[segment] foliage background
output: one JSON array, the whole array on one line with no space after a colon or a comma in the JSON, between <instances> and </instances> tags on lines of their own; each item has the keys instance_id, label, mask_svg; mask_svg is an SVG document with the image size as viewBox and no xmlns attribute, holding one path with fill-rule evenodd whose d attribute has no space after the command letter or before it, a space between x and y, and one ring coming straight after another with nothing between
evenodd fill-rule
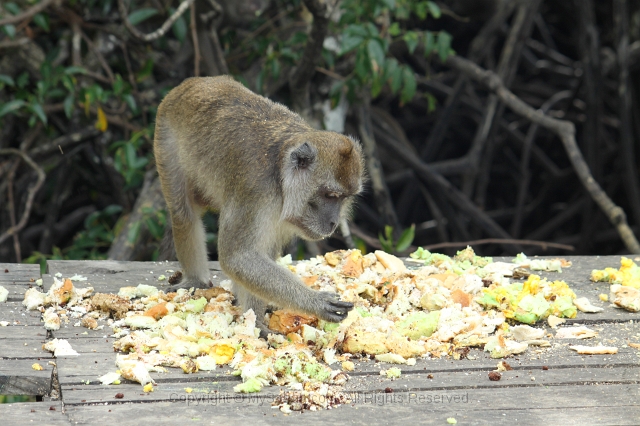
<instances>
[{"instance_id":1,"label":"foliage background","mask_svg":"<svg viewBox=\"0 0 640 426\"><path fill-rule=\"evenodd\" d=\"M521 249L530 254L612 254L632 250L578 177L558 134L511 110L484 85L447 59L454 54L495 72L520 100L551 117L574 123L578 145L593 176L613 202L624 210L631 229L637 233L640 222L640 192L637 175L640 110L637 103L640 60L640 1L454 0L443 1L379 0L306 1L333 9L307 86L295 87L290 78L303 59L316 16L300 1L271 0L196 1L156 40L144 41L127 26L144 34L155 32L181 4L176 0L137 0L124 3L124 15L115 0L14 0L0 4L0 262L43 262L46 258L155 260L167 218L155 175L151 145L156 107L165 94L187 77L229 73L253 90L296 109L315 126L345 131L362 139L367 153L370 183L355 212L351 228L356 247L404 252L420 244L450 253L475 240L476 252L489 255L512 254ZM340 235L318 245L294 242L288 250L300 257L353 244ZM215 259L215 216L207 215L210 252ZM418 170L424 165L441 180L437 185ZM296 92L302 88L309 104L296 105ZM488 220L498 227L482 226Z\"/></svg>"}]
</instances>

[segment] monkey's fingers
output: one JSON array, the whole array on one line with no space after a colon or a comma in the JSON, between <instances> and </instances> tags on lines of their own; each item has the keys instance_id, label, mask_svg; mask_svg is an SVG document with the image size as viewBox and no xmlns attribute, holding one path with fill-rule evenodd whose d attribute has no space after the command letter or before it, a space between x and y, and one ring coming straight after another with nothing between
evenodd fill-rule
<instances>
[{"instance_id":1,"label":"monkey's fingers","mask_svg":"<svg viewBox=\"0 0 640 426\"><path fill-rule=\"evenodd\" d=\"M339 300L339 294L328 292L319 292L323 300L324 298L320 311L316 313L318 317L326 321L335 322L339 322L346 318L349 311L353 309L354 305L352 303Z\"/></svg>"},{"instance_id":2,"label":"monkey's fingers","mask_svg":"<svg viewBox=\"0 0 640 426\"><path fill-rule=\"evenodd\" d=\"M201 288L208 288L213 286L210 280L207 284L197 280L183 279L180 283L172 285L167 287L166 292L174 292L180 289Z\"/></svg>"},{"instance_id":3,"label":"monkey's fingers","mask_svg":"<svg viewBox=\"0 0 640 426\"><path fill-rule=\"evenodd\" d=\"M342 300L338 300L336 301L330 303L330 304L336 311L340 312L344 311L348 312L352 310L354 308L354 304L350 302L340 301Z\"/></svg>"}]
</instances>

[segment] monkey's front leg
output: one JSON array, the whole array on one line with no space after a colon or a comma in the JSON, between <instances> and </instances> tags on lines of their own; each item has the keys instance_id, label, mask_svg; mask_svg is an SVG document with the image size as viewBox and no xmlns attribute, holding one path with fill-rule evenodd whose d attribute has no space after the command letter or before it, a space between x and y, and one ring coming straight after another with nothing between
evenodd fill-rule
<instances>
[{"instance_id":1,"label":"monkey's front leg","mask_svg":"<svg viewBox=\"0 0 640 426\"><path fill-rule=\"evenodd\" d=\"M338 294L330 292L321 292L310 289L294 274L278 265L264 254L257 252L234 253L228 256L224 252L220 252L220 263L224 272L251 294L277 306L313 315L326 321L339 322L344 319L353 307L353 303L341 301ZM242 309L249 309L244 305Z\"/></svg>"},{"instance_id":2,"label":"monkey's front leg","mask_svg":"<svg viewBox=\"0 0 640 426\"><path fill-rule=\"evenodd\" d=\"M206 248L206 236L204 226L198 213L191 210L186 218L179 214L172 214L171 216L173 231L173 235L177 257L182 267L183 273L183 278L181 282L168 288L169 291L174 291L180 288L206 288L212 286L207 265L208 260Z\"/></svg>"}]
</instances>

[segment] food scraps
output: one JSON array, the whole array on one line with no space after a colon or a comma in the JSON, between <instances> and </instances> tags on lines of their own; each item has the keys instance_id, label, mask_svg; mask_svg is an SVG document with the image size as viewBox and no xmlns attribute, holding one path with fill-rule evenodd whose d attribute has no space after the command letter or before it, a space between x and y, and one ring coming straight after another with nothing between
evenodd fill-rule
<instances>
[{"instance_id":1,"label":"food scraps","mask_svg":"<svg viewBox=\"0 0 640 426\"><path fill-rule=\"evenodd\" d=\"M233 295L223 288L190 291L183 289L167 294L152 286L123 287L118 294L93 294L93 288L77 289L70 280L56 280L55 293L30 289L25 296L25 306L58 315L62 324L67 323L60 313L63 306L70 318L77 318L79 326L94 329L107 324L113 332L117 372L100 377L103 384L116 384L123 378L141 383L152 390L153 380L149 372L162 372L169 368L179 368L187 374L215 369L226 364L243 380L233 390L244 393L257 392L270 385L290 386L293 393L283 392L276 405L284 410L327 408L309 403L314 392L333 396L329 400L337 404L349 400L335 389L345 383L355 366L350 357L370 356L381 362L399 365L414 365L417 358L460 357L472 347L481 347L496 359L522 353L532 344L541 344L544 330L514 323L532 324L545 318L576 317L575 295L564 281L548 281L531 273L525 281L510 281L517 268L534 269L523 257L517 265L478 256L469 247L451 258L420 249L411 256L425 265L409 268L395 256L382 252L363 255L359 250L340 250L294 264L287 258L278 263L300 277L306 285L315 290L337 292L343 300L353 302L355 307L341 324L329 323L310 316L284 310L275 311L263 320L276 332L260 340L254 311L241 312L233 303ZM401 375L399 367L384 369L384 375L392 379ZM546 270L557 270L555 265L536 266ZM561 268L569 265L560 261Z\"/></svg>"},{"instance_id":2,"label":"food scraps","mask_svg":"<svg viewBox=\"0 0 640 426\"><path fill-rule=\"evenodd\" d=\"M589 346L575 345L573 346L569 346L570 349L575 351L579 354L594 355L611 354L615 354L619 351L617 347L595 346Z\"/></svg>"}]
</instances>

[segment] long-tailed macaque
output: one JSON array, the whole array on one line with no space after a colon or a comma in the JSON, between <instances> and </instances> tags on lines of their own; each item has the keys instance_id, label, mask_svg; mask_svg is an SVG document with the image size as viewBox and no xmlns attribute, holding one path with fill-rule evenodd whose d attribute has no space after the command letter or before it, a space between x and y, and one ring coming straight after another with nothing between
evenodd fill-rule
<instances>
[{"instance_id":1,"label":"long-tailed macaque","mask_svg":"<svg viewBox=\"0 0 640 426\"><path fill-rule=\"evenodd\" d=\"M221 268L234 281L234 292L243 309L254 309L263 335L268 331L263 321L267 303L310 314L327 321L340 322L354 306L341 300L336 293L313 291L292 273L274 262L285 245L295 234L307 240L320 240L332 234L363 187L363 160L360 145L351 138L334 132L314 130L298 115L281 105L255 94L228 76L208 78L189 78L169 93L158 107L154 147L158 171L171 219L175 250L183 270L183 279L175 288L205 287L210 285L204 227L200 217L209 208L219 213L218 251Z\"/></svg>"}]
</instances>

